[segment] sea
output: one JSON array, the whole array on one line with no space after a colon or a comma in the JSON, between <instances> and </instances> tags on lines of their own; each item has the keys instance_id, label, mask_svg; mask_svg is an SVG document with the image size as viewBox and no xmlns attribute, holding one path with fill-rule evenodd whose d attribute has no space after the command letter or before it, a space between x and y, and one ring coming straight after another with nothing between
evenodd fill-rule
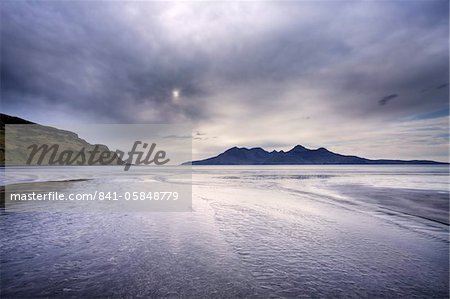
<instances>
[{"instance_id":1,"label":"sea","mask_svg":"<svg viewBox=\"0 0 450 299\"><path fill-rule=\"evenodd\" d=\"M0 211L0 298L355 298L449 298L449 169L447 165L341 165L321 166L195 166L184 168L182 177L170 172L162 172L143 167L129 173L109 170L108 166L71 169L60 168L46 171L19 169L3 176L2 184L7 186L45 186L50 182L61 191L89 193L113 187L121 192L133 191L138 186L152 186L152 182L163 182L168 186L182 186L188 189L189 201L179 210L137 210L127 209L96 211L89 209L52 209L52 202L23 202L4 206ZM78 207L85 203L73 201L65 205Z\"/></svg>"}]
</instances>

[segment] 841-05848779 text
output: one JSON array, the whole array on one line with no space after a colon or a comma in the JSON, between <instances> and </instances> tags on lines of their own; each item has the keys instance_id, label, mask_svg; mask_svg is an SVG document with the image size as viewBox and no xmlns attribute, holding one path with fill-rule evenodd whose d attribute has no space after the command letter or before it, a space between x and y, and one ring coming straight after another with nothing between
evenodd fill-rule
<instances>
[{"instance_id":1,"label":"841-05848779 text","mask_svg":"<svg viewBox=\"0 0 450 299\"><path fill-rule=\"evenodd\" d=\"M115 201L119 200L134 201L175 201L179 199L179 192L163 191L144 191L110 192L98 191L87 193L72 193L66 194L62 192L51 192L38 192L16 193L11 193L9 199L12 201L97 201Z\"/></svg>"}]
</instances>

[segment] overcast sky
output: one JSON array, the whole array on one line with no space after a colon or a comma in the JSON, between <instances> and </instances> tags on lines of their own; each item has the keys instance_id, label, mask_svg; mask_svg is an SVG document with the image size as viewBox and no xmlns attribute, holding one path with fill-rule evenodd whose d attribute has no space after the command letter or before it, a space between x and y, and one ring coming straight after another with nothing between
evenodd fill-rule
<instances>
[{"instance_id":1,"label":"overcast sky","mask_svg":"<svg viewBox=\"0 0 450 299\"><path fill-rule=\"evenodd\" d=\"M2 112L45 124L62 123L193 123L194 158L205 158L233 146L262 147L268 150L288 149L298 144L310 147L324 147L343 154L354 154L370 158L387 158L448 160L449 82L448 38L449 4L447 0L418 1L234 2L211 3L165 2L46 2L2 1L1 54Z\"/></svg>"}]
</instances>

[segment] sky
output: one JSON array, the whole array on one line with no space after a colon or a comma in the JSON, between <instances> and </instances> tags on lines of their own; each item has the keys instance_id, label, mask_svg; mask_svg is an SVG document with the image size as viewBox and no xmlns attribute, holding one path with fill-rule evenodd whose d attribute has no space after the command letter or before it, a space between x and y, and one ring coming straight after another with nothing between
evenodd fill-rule
<instances>
[{"instance_id":1,"label":"sky","mask_svg":"<svg viewBox=\"0 0 450 299\"><path fill-rule=\"evenodd\" d=\"M43 124L100 123L129 124L173 123L190 125L193 129L193 157L199 159L215 155L231 147L262 147L268 150L287 150L298 144L311 148L325 147L335 152L373 158L449 160L449 3L445 0L409 1L347 1L151 2L55 2L1 1L1 111Z\"/></svg>"}]
</instances>

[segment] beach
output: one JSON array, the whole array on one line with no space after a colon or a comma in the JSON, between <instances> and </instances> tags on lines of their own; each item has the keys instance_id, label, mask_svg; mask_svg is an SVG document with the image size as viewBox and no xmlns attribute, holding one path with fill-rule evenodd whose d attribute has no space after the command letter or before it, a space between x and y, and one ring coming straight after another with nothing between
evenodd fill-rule
<instances>
[{"instance_id":1,"label":"beach","mask_svg":"<svg viewBox=\"0 0 450 299\"><path fill-rule=\"evenodd\" d=\"M343 166L200 166L192 168L192 212L143 212L101 213L53 211L43 204L41 210L25 211L12 207L1 211L1 238L2 298L42 297L181 298L256 298L328 297L353 298L367 297L388 298L448 298L449 283L448 166ZM56 178L50 174L10 176L5 184L58 181L60 189L73 191L117 185L129 186L132 181L163 180L172 184L187 184L175 177L141 171L135 175L102 177L105 168L95 167L91 170Z\"/></svg>"}]
</instances>

